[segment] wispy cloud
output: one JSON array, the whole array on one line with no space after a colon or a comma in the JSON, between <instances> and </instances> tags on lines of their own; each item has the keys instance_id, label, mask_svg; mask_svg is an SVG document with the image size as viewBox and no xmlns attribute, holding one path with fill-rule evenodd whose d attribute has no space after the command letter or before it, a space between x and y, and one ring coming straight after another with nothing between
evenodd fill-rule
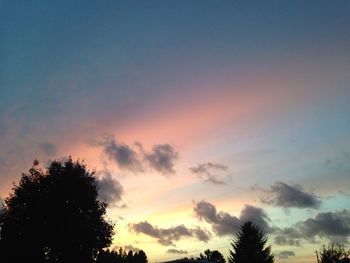
<instances>
[{"instance_id":1,"label":"wispy cloud","mask_svg":"<svg viewBox=\"0 0 350 263\"><path fill-rule=\"evenodd\" d=\"M287 258L295 256L295 253L293 251L283 250L285 251L281 251L277 253L277 256L281 259L287 259Z\"/></svg>"},{"instance_id":2,"label":"wispy cloud","mask_svg":"<svg viewBox=\"0 0 350 263\"><path fill-rule=\"evenodd\" d=\"M48 156L52 156L56 154L57 152L57 146L54 144L49 142L45 142L43 143L39 143L39 148L42 150L44 154Z\"/></svg>"},{"instance_id":3,"label":"wispy cloud","mask_svg":"<svg viewBox=\"0 0 350 263\"><path fill-rule=\"evenodd\" d=\"M218 172L227 171L228 167L222 164L216 163L209 162L205 163L201 163L196 166L192 167L189 168L191 172L197 175L198 177L203 179L208 182L215 184L225 184L225 183L220 177L217 173Z\"/></svg>"},{"instance_id":4,"label":"wispy cloud","mask_svg":"<svg viewBox=\"0 0 350 263\"><path fill-rule=\"evenodd\" d=\"M173 249L169 249L168 248L167 253L174 254L188 254L188 251L186 250L180 250L172 248Z\"/></svg>"}]
</instances>

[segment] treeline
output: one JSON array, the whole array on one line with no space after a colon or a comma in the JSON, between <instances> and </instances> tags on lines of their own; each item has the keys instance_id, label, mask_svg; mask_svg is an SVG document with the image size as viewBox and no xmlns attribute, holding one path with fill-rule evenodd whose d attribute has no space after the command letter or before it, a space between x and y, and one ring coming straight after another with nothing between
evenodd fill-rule
<instances>
[{"instance_id":1,"label":"treeline","mask_svg":"<svg viewBox=\"0 0 350 263\"><path fill-rule=\"evenodd\" d=\"M142 250L135 252L134 252L130 250L127 252L122 247L117 251L108 249L100 252L98 255L97 259L97 263L148 263L148 260L146 255L144 251Z\"/></svg>"}]
</instances>

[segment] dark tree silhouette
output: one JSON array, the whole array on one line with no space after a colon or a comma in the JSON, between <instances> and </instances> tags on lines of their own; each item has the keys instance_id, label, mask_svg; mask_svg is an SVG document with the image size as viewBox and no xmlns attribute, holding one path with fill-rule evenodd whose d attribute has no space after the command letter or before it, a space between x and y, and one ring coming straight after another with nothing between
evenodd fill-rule
<instances>
[{"instance_id":1,"label":"dark tree silhouette","mask_svg":"<svg viewBox=\"0 0 350 263\"><path fill-rule=\"evenodd\" d=\"M323 245L320 250L321 251L316 251L317 262L320 263L350 263L350 261L349 257L350 251L346 251L344 247L344 246L337 244L332 243L327 245Z\"/></svg>"},{"instance_id":2,"label":"dark tree silhouette","mask_svg":"<svg viewBox=\"0 0 350 263\"><path fill-rule=\"evenodd\" d=\"M212 251L208 249L204 251L204 254L200 253L200 255L199 259L204 259L212 262L225 263L225 259L221 253L217 250Z\"/></svg>"},{"instance_id":3,"label":"dark tree silhouette","mask_svg":"<svg viewBox=\"0 0 350 263\"><path fill-rule=\"evenodd\" d=\"M139 250L141 251L136 252L134 256L134 263L148 263L148 260L146 255L144 251L143 250Z\"/></svg>"},{"instance_id":4,"label":"dark tree silhouette","mask_svg":"<svg viewBox=\"0 0 350 263\"><path fill-rule=\"evenodd\" d=\"M100 251L111 244L113 233L113 224L105 219L106 208L107 204L98 200L97 184L93 172L88 171L83 163L78 161L74 162L70 159L64 163L57 161L52 162L48 168L44 171L39 168L37 160L27 174L23 174L19 184L14 186L13 191L6 200L0 218L1 236L0 243L0 261L9 263L26 262L92 262Z\"/></svg>"},{"instance_id":5,"label":"dark tree silhouette","mask_svg":"<svg viewBox=\"0 0 350 263\"><path fill-rule=\"evenodd\" d=\"M130 249L128 253L126 253L126 252L122 247L117 251L112 250L112 251L108 250L102 251L99 254L97 258L97 263L146 263L148 262L147 257L144 251L141 250L138 252L133 253Z\"/></svg>"},{"instance_id":6,"label":"dark tree silhouette","mask_svg":"<svg viewBox=\"0 0 350 263\"><path fill-rule=\"evenodd\" d=\"M269 246L265 247L267 239L262 231L255 225L251 222L246 222L241 226L241 230L236 234L231 243L233 250L230 250L230 255L228 259L229 263L274 263L274 257L271 253L271 247Z\"/></svg>"}]
</instances>

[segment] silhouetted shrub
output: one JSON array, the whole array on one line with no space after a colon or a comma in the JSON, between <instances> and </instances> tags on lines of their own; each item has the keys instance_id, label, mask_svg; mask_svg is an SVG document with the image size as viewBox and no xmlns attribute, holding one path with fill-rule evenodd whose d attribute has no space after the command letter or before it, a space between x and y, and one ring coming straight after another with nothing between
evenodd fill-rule
<instances>
[{"instance_id":1,"label":"silhouetted shrub","mask_svg":"<svg viewBox=\"0 0 350 263\"><path fill-rule=\"evenodd\" d=\"M331 243L326 246L327 245L323 245L320 250L321 251L316 251L317 262L320 263L348 263L350 262L349 257L350 252L345 250L345 247L342 245Z\"/></svg>"},{"instance_id":2,"label":"silhouetted shrub","mask_svg":"<svg viewBox=\"0 0 350 263\"><path fill-rule=\"evenodd\" d=\"M208 249L204 251L204 254L200 253L199 259L201 260L205 260L204 259L208 261L221 263L225 263L225 259L221 253L217 250L212 251Z\"/></svg>"}]
</instances>

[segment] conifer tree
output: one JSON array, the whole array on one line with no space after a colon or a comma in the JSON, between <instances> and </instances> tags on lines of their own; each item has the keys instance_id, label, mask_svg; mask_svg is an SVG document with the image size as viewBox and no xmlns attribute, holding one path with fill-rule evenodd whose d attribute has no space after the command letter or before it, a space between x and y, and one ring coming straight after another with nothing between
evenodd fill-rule
<instances>
[{"instance_id":1,"label":"conifer tree","mask_svg":"<svg viewBox=\"0 0 350 263\"><path fill-rule=\"evenodd\" d=\"M266 247L267 239L264 234L259 228L251 222L246 222L241 226L241 230L235 236L232 240L231 244L232 246L232 250L230 250L230 255L228 259L229 263L274 263L274 257L271 253L271 246Z\"/></svg>"}]
</instances>

